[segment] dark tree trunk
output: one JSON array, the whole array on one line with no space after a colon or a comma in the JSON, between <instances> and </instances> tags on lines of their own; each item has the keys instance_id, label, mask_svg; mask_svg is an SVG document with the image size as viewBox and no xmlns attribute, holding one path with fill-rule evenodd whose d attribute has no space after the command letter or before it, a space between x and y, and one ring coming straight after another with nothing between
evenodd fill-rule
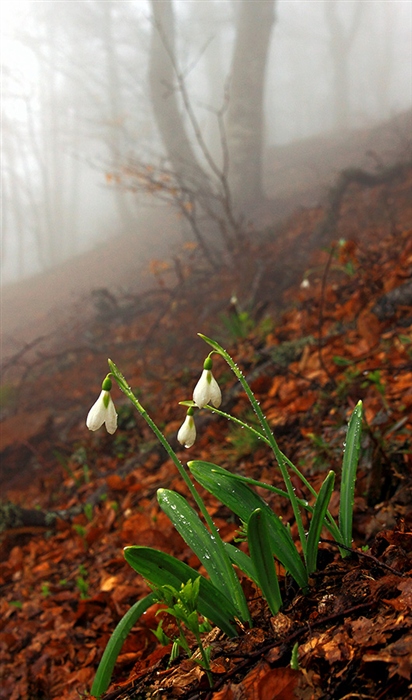
<instances>
[{"instance_id":1,"label":"dark tree trunk","mask_svg":"<svg viewBox=\"0 0 412 700\"><path fill-rule=\"evenodd\" d=\"M235 209L244 214L263 198L262 178L262 158L264 138L264 93L266 69L273 24L275 19L275 0L266 0L254 3L247 0L242 0L238 4L236 30L236 37L232 63L227 124L227 136L229 156L229 182Z\"/></svg>"}]
</instances>

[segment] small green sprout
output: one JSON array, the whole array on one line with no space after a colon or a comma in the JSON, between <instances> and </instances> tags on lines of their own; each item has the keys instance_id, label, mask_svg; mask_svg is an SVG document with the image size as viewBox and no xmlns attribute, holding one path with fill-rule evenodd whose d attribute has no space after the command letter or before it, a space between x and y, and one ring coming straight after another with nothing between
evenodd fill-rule
<instances>
[{"instance_id":1,"label":"small green sprout","mask_svg":"<svg viewBox=\"0 0 412 700\"><path fill-rule=\"evenodd\" d=\"M75 523L72 526L76 533L84 540L85 540L86 533L86 529L83 525Z\"/></svg>"},{"instance_id":2,"label":"small green sprout","mask_svg":"<svg viewBox=\"0 0 412 700\"><path fill-rule=\"evenodd\" d=\"M43 582L41 585L41 592L42 596L46 598L50 596L51 594L50 587L50 583L48 582Z\"/></svg>"},{"instance_id":3,"label":"small green sprout","mask_svg":"<svg viewBox=\"0 0 412 700\"><path fill-rule=\"evenodd\" d=\"M298 649L299 644L296 642L293 647L292 651L290 664L290 668L297 671L299 670Z\"/></svg>"},{"instance_id":4,"label":"small green sprout","mask_svg":"<svg viewBox=\"0 0 412 700\"><path fill-rule=\"evenodd\" d=\"M88 597L88 593L89 585L87 581L82 576L78 576L77 578L76 576L76 585L79 590L81 599L87 599Z\"/></svg>"},{"instance_id":5,"label":"small green sprout","mask_svg":"<svg viewBox=\"0 0 412 700\"><path fill-rule=\"evenodd\" d=\"M84 510L84 513L88 521L91 522L93 519L93 505L90 503L86 503L83 510Z\"/></svg>"},{"instance_id":6,"label":"small green sprout","mask_svg":"<svg viewBox=\"0 0 412 700\"><path fill-rule=\"evenodd\" d=\"M83 600L89 598L89 584L87 580L88 572L84 565L80 564L78 568L78 572L79 574L76 578L76 585L80 593L80 598Z\"/></svg>"},{"instance_id":7,"label":"small green sprout","mask_svg":"<svg viewBox=\"0 0 412 700\"><path fill-rule=\"evenodd\" d=\"M193 581L189 580L178 589L169 584L159 587L151 586L158 602L165 604L166 608L159 609L157 615L169 613L175 619L179 634L172 640L166 635L160 624L155 633L159 641L168 643L173 642L172 651L169 663L174 660L180 648L200 666L205 670L211 687L213 683L210 668L210 647L204 648L201 635L203 630L210 625L199 614L197 609L200 586L200 576ZM186 630L195 637L201 657L193 655L188 641Z\"/></svg>"}]
</instances>

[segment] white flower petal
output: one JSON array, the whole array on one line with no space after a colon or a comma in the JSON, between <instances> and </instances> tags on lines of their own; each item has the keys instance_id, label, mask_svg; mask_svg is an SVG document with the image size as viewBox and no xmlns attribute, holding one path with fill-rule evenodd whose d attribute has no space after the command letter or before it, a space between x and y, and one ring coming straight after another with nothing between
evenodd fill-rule
<instances>
[{"instance_id":1,"label":"white flower petal","mask_svg":"<svg viewBox=\"0 0 412 700\"><path fill-rule=\"evenodd\" d=\"M92 431L96 431L105 423L107 431L112 435L114 433L117 427L117 414L109 392L104 390L102 390L97 400L89 411L86 421L86 426Z\"/></svg>"},{"instance_id":2,"label":"white flower petal","mask_svg":"<svg viewBox=\"0 0 412 700\"><path fill-rule=\"evenodd\" d=\"M210 396L209 397L209 401L215 408L219 408L221 404L222 400L222 396L220 388L217 382L212 375L209 387Z\"/></svg>"},{"instance_id":3,"label":"white flower petal","mask_svg":"<svg viewBox=\"0 0 412 700\"><path fill-rule=\"evenodd\" d=\"M98 430L102 426L104 422L104 416L94 410L93 412L93 406L90 410L86 420L86 425L89 430L94 431Z\"/></svg>"},{"instance_id":4,"label":"white flower petal","mask_svg":"<svg viewBox=\"0 0 412 700\"><path fill-rule=\"evenodd\" d=\"M184 445L187 448L191 447L194 443L196 438L196 429L194 420L193 416L187 415L184 422L178 431L177 438L180 444Z\"/></svg>"},{"instance_id":5,"label":"white flower petal","mask_svg":"<svg viewBox=\"0 0 412 700\"><path fill-rule=\"evenodd\" d=\"M86 424L89 429L93 431L98 430L103 424L105 420L106 411L106 407L104 405L104 397L107 392L102 390L97 400L90 409L86 420Z\"/></svg>"},{"instance_id":6,"label":"white flower petal","mask_svg":"<svg viewBox=\"0 0 412 700\"><path fill-rule=\"evenodd\" d=\"M198 407L202 408L210 403L216 408L220 406L222 399L221 390L211 371L211 370L204 369L193 393L193 400Z\"/></svg>"},{"instance_id":7,"label":"white flower petal","mask_svg":"<svg viewBox=\"0 0 412 700\"><path fill-rule=\"evenodd\" d=\"M118 418L113 401L112 401L111 396L106 410L106 414L105 421L106 429L109 434L114 434L117 428L117 418Z\"/></svg>"}]
</instances>

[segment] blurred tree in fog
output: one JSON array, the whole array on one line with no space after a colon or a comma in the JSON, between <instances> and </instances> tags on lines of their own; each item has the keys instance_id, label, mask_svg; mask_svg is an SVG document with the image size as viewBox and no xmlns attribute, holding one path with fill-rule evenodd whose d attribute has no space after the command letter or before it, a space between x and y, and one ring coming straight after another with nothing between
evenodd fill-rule
<instances>
[{"instance_id":1,"label":"blurred tree in fog","mask_svg":"<svg viewBox=\"0 0 412 700\"><path fill-rule=\"evenodd\" d=\"M133 3L103 2L92 0L83 3L62 2L58 3L40 2L30 7L14 35L26 60L22 70L11 63L3 72L4 118L8 125L6 143L3 152L5 177L4 191L7 202L7 214L4 219L5 254L14 256L19 277L31 270L43 270L55 265L90 245L88 218L94 216L94 226L99 226L97 211L113 210L112 194L93 183L102 176L103 163L120 161L138 133L141 143L145 142L145 128L141 127L148 122L148 104L144 105L142 82L131 73L133 64L143 64L147 53L144 42L148 31L141 28ZM134 216L124 191L118 188L114 190L118 220L117 229L132 228ZM90 165L99 171L99 176L92 175ZM96 164L96 143L100 157ZM147 130L151 140L154 129Z\"/></svg>"},{"instance_id":2,"label":"blurred tree in fog","mask_svg":"<svg viewBox=\"0 0 412 700\"><path fill-rule=\"evenodd\" d=\"M116 10L115 3L111 0L106 0L102 6L103 19L102 28L102 43L106 61L107 91L107 134L105 138L110 152L110 158L113 163L119 163L124 156L122 145L122 131L124 116L126 111L125 96L122 90L123 78L119 63L119 56L118 52L119 46L115 29L115 14ZM126 230L132 228L134 216L123 189L115 188L114 192L117 208L123 225Z\"/></svg>"},{"instance_id":3,"label":"blurred tree in fog","mask_svg":"<svg viewBox=\"0 0 412 700\"><path fill-rule=\"evenodd\" d=\"M347 129L350 125L350 71L349 56L352 46L361 27L361 17L366 6L363 0L356 0L345 5L351 6L352 15L347 22L347 17L342 15L341 8L342 3L337 0L329 0L323 4L327 26L330 32L329 47L333 71L333 101L334 125L336 129Z\"/></svg>"},{"instance_id":4,"label":"blurred tree in fog","mask_svg":"<svg viewBox=\"0 0 412 700\"><path fill-rule=\"evenodd\" d=\"M6 105L10 107L9 116L5 108L7 126L4 153L6 171L5 184L10 203L6 225L6 233L12 226L17 240L17 263L20 274L24 272L26 255L33 255L34 247L41 268L54 264L72 251L66 244L74 239L76 221L73 208L73 219L70 224L64 216L66 203L75 204L72 188L76 180L77 162L71 159L61 157L62 144L70 131L71 114L64 106L64 77L58 73L63 67L59 50L61 31L54 14L48 14L46 5L40 5L37 9L41 20L35 29L32 23L25 34L20 37L31 60L37 66L36 77L36 86L27 86L22 74L8 67L3 85Z\"/></svg>"},{"instance_id":5,"label":"blurred tree in fog","mask_svg":"<svg viewBox=\"0 0 412 700\"><path fill-rule=\"evenodd\" d=\"M261 201L263 197L262 172L262 163L264 136L264 96L266 81L266 72L274 15L274 1L254 3L243 0L237 4L236 31L228 95L229 103L228 109L227 130L229 161L229 182L236 209L246 214L249 207Z\"/></svg>"},{"instance_id":6,"label":"blurred tree in fog","mask_svg":"<svg viewBox=\"0 0 412 700\"><path fill-rule=\"evenodd\" d=\"M262 161L264 130L263 103L267 61L274 15L274 0L267 0L255 4L245 0L240 0L235 6L235 25L236 31L227 96L227 117L225 129L222 135L222 148L227 150L227 161L223 166L227 169L228 183L235 210L245 215L252 204L256 206L263 199L262 176ZM169 157L179 181L186 187L196 182L198 191L208 191L204 169L195 155L194 146L200 146L210 165L210 152L204 142L202 134L192 118L190 123L195 138L189 138L178 99L183 97L183 111L192 115L191 106L188 102L181 70L178 65L175 48L175 19L171 0L160 2L151 0L154 21L150 57L150 82L154 113Z\"/></svg>"},{"instance_id":7,"label":"blurred tree in fog","mask_svg":"<svg viewBox=\"0 0 412 700\"><path fill-rule=\"evenodd\" d=\"M8 273L17 276L45 269L113 234L138 231L139 204L150 202L147 191L177 205L191 226L191 235L204 242L219 235L228 245L243 213L248 220L264 195L262 179L262 155L272 143L284 144L332 129L363 126L410 106L410 64L410 42L407 30L407 9L402 1L356 0L297 0L292 3L282 0L209 0L197 3L180 0L98 0L47 2L15 2L19 14L13 30L14 54L3 50L3 232ZM276 11L276 41L271 42Z\"/></svg>"}]
</instances>

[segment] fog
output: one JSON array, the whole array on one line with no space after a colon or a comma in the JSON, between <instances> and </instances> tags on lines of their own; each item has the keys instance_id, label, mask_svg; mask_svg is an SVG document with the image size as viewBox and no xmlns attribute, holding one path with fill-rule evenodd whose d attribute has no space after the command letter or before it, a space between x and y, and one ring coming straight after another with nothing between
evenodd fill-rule
<instances>
[{"instance_id":1,"label":"fog","mask_svg":"<svg viewBox=\"0 0 412 700\"><path fill-rule=\"evenodd\" d=\"M9 2L2 2L2 284L44 271L112 237L127 234L139 235L139 222L147 208L174 204L189 210L196 196L187 183L189 178L204 195L208 186L180 151L176 153L161 130L153 86L153 63L154 37L156 31L173 64L168 80L157 76L163 102L175 99L189 143L208 180L239 188L239 179L248 184L249 197L259 200L259 171L271 147L284 145L322 134L345 133L352 129L370 128L412 107L412 3L406 0L268 0L252 4L274 10L274 22L267 28L267 53L260 55L246 35L240 41L238 18L243 0L155 0L154 4L144 0L76 0ZM263 87L261 122L254 128L253 157L236 158L246 137L239 116L251 107L237 104L235 92L242 92L232 73L246 71L236 67L234 49L243 45L247 54L236 59L240 65L255 68ZM174 55L171 48L166 10L174 11L175 37ZM169 127L170 142L179 143L176 126ZM256 169L248 174L242 169L249 160ZM263 192L268 193L268 177L263 173ZM261 44L264 27L256 28L256 36ZM240 188L237 200L247 202ZM260 118L257 103L253 119ZM174 192L185 192L186 200ZM161 19L152 18L155 10Z\"/></svg>"}]
</instances>

